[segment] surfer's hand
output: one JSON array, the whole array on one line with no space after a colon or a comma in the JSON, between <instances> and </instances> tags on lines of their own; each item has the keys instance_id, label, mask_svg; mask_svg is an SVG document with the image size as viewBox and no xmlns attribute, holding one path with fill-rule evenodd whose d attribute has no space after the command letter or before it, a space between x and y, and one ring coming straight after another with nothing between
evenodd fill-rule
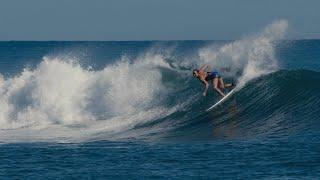
<instances>
[{"instance_id":1,"label":"surfer's hand","mask_svg":"<svg viewBox=\"0 0 320 180\"><path fill-rule=\"evenodd\" d=\"M205 93L204 91L203 96L206 96L206 92Z\"/></svg>"}]
</instances>

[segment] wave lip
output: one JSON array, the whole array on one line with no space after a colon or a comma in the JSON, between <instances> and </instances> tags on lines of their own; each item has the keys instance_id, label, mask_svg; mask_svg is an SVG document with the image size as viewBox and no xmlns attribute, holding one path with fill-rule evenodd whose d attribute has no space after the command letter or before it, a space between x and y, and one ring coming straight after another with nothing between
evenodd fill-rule
<instances>
[{"instance_id":1,"label":"wave lip","mask_svg":"<svg viewBox=\"0 0 320 180\"><path fill-rule=\"evenodd\" d=\"M288 27L288 22L285 20L279 20L274 22L268 26L261 32L244 38L240 40L229 43L221 47L217 47L214 45L201 49L199 53L200 61L198 61L197 65L204 64L209 64L216 69L220 69L227 66L230 70L228 72L224 72L224 76L229 77L240 77L236 80L238 81L238 85L242 87L245 83L253 79L262 75L270 73L278 70L278 65L277 60L275 57L275 46L278 40L283 38Z\"/></svg>"}]
</instances>

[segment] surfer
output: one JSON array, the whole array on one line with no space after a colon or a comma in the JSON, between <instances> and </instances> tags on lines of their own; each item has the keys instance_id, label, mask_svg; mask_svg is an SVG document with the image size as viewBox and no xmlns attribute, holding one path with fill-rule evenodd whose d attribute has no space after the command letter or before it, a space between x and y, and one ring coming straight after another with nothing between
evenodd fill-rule
<instances>
[{"instance_id":1,"label":"surfer","mask_svg":"<svg viewBox=\"0 0 320 180\"><path fill-rule=\"evenodd\" d=\"M206 96L209 85L210 84L207 82L211 81L213 89L217 92L223 97L226 95L223 92L225 87L226 88L234 86L233 83L229 84L224 84L222 77L221 77L217 71L206 72L205 70L210 66L208 65L204 64L206 65L201 66L200 69L194 69L193 72L193 76L197 78L205 85L205 89L203 93L203 96Z\"/></svg>"}]
</instances>

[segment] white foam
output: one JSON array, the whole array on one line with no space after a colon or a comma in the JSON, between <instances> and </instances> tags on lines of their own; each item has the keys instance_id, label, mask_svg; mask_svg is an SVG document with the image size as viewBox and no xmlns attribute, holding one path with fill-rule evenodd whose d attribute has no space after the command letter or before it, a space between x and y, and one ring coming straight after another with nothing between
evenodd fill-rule
<instances>
[{"instance_id":1,"label":"white foam","mask_svg":"<svg viewBox=\"0 0 320 180\"><path fill-rule=\"evenodd\" d=\"M218 70L223 67L227 67L231 70L227 72L222 72L225 77L234 77L239 75L238 82L239 86L243 86L244 84L252 79L268 73L276 71L278 67L277 61L275 57L275 50L274 46L277 40L279 40L283 37L288 26L288 22L284 20L280 20L273 23L268 26L261 32L257 34L245 37L245 38L226 44L221 47L217 47L216 45L212 45L204 48L199 51L200 60L196 62L199 67L202 64L208 64Z\"/></svg>"},{"instance_id":2,"label":"white foam","mask_svg":"<svg viewBox=\"0 0 320 180\"><path fill-rule=\"evenodd\" d=\"M166 97L167 90L165 90L161 82L162 76L158 67L170 68L161 55L157 54L147 53L130 62L125 56L114 64L106 66L102 71L93 71L82 67L73 60L65 61L58 58L44 58L42 62L33 70L25 69L22 73L15 77L5 79L0 75L0 124L1 128L0 133L0 141L9 140L23 140L71 138L81 138L81 133L90 134L95 134L102 130L106 133L123 131L131 128L140 123L145 122L172 111L175 108L163 107L161 105L162 97Z\"/></svg>"}]
</instances>

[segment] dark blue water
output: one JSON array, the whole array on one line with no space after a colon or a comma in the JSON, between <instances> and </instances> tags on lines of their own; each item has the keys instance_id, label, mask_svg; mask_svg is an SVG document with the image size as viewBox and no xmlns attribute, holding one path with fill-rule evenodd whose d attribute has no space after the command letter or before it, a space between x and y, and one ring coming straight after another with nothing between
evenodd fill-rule
<instances>
[{"instance_id":1,"label":"dark blue water","mask_svg":"<svg viewBox=\"0 0 320 180\"><path fill-rule=\"evenodd\" d=\"M138 142L113 142L103 141L80 144L40 144L36 143L28 144L8 144L1 147L1 157L3 160L1 164L1 175L12 178L45 178L49 177L54 178L120 178L125 179L158 178L188 179L195 178L253 178L257 179L264 178L278 178L285 179L290 177L299 179L304 178L317 179L319 176L319 138L312 136L297 136L280 139L269 138L221 141L210 141L182 142L162 143L158 142L154 143Z\"/></svg>"},{"instance_id":2,"label":"dark blue water","mask_svg":"<svg viewBox=\"0 0 320 180\"><path fill-rule=\"evenodd\" d=\"M144 179L192 179L196 178L213 179L269 179L273 178L286 179L317 179L320 175L320 40L297 40L295 41L273 41L266 45L249 45L240 41L240 47L232 41L106 42L0 42L0 72L2 76L0 80L0 142L0 179L58 179L63 178L100 179ZM219 97L210 89L207 98L201 96L203 88L199 82L191 76L191 70L203 63L208 63L214 67L229 67L230 72L221 72L226 82L237 82L241 88L225 103L209 112L205 112ZM276 61L277 66L268 66ZM216 52L216 57L209 52ZM225 46L232 46L231 50ZM248 65L254 62L254 66Z\"/></svg>"}]
</instances>

